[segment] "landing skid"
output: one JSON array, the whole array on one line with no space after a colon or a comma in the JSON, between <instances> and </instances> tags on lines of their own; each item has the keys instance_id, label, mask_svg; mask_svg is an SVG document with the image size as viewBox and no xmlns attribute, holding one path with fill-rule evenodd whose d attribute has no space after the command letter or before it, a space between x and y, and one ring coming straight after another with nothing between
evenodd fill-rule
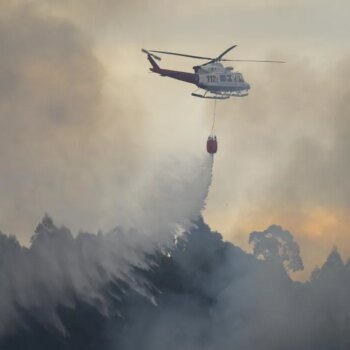
<instances>
[{"instance_id":1,"label":"landing skid","mask_svg":"<svg viewBox=\"0 0 350 350\"><path fill-rule=\"evenodd\" d=\"M206 96L204 93L203 95L195 93L190 94L195 97L197 97L209 99L227 99L230 97L228 96L222 96L218 95L210 96Z\"/></svg>"},{"instance_id":2,"label":"landing skid","mask_svg":"<svg viewBox=\"0 0 350 350\"><path fill-rule=\"evenodd\" d=\"M201 98L214 99L227 99L231 97L243 97L248 96L248 92L246 91L225 92L211 92L208 90L206 90L203 94L197 93L195 92L199 90L197 90L191 94L192 96Z\"/></svg>"},{"instance_id":3,"label":"landing skid","mask_svg":"<svg viewBox=\"0 0 350 350\"><path fill-rule=\"evenodd\" d=\"M248 92L243 92L239 93L235 93L230 95L230 96L239 97L244 97L248 96Z\"/></svg>"}]
</instances>

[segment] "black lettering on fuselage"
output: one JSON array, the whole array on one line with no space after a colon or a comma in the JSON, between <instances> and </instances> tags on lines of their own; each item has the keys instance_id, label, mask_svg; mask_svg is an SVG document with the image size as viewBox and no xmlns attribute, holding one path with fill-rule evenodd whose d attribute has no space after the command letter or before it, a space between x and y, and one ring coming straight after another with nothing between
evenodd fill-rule
<instances>
[{"instance_id":1,"label":"black lettering on fuselage","mask_svg":"<svg viewBox=\"0 0 350 350\"><path fill-rule=\"evenodd\" d=\"M209 82L214 83L218 81L216 80L218 80L216 75L207 75L207 82Z\"/></svg>"}]
</instances>

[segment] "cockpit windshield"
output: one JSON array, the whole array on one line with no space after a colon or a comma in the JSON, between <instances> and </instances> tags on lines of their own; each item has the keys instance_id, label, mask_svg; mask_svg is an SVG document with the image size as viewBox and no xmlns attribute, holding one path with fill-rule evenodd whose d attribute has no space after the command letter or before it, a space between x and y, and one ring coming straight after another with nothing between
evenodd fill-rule
<instances>
[{"instance_id":1,"label":"cockpit windshield","mask_svg":"<svg viewBox=\"0 0 350 350\"><path fill-rule=\"evenodd\" d=\"M243 77L241 73L236 73L236 81L240 82L244 82L244 81Z\"/></svg>"}]
</instances>

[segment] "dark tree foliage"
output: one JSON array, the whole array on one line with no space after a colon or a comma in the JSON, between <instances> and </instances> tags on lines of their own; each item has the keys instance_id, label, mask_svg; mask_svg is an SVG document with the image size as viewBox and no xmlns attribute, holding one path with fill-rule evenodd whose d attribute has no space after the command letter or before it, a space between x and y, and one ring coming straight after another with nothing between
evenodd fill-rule
<instances>
[{"instance_id":1,"label":"dark tree foliage","mask_svg":"<svg viewBox=\"0 0 350 350\"><path fill-rule=\"evenodd\" d=\"M173 246L145 256L148 268L134 266L132 270L133 278L142 281L143 290L137 290L121 279L105 282L99 296L92 304L71 290L69 305L63 301L54 310L60 322L61 329L47 321L46 305L24 308L18 305L16 311L23 322L0 340L0 350L35 349L64 350L68 349L101 350L117 349L128 350L222 349L268 349L343 350L350 349L350 303L349 299L350 271L348 264L344 264L338 252L334 250L322 267L314 272L310 281L306 283L292 282L285 269L284 259L270 259L260 260L223 240L220 234L212 231L200 218L194 227L177 239ZM0 266L8 251L20 255L21 248L14 239L8 239L0 235ZM50 234L54 234L54 224L46 220L42 223L53 230L49 233L39 225L33 244L38 245ZM67 231L61 230L59 234L63 234L69 242L74 240ZM100 267L99 273L103 276L107 273Z\"/></svg>"}]
</instances>

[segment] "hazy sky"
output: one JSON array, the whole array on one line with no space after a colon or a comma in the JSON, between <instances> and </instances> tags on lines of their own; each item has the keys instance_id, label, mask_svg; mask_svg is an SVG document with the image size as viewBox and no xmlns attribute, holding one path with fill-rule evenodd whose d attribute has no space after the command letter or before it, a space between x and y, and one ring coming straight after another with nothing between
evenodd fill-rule
<instances>
[{"instance_id":1,"label":"hazy sky","mask_svg":"<svg viewBox=\"0 0 350 350\"><path fill-rule=\"evenodd\" d=\"M246 247L250 231L264 229L271 224L280 224L293 233L299 243L307 271L322 261L335 244L346 258L350 255L348 235L350 200L348 152L350 146L349 97L350 50L348 38L350 5L346 0L326 1L175 1L50 0L44 1L17 1L0 2L0 161L2 172L0 179L0 230L18 235L25 243L44 213L48 212L59 222L74 229L105 230L119 223L132 226L134 221L126 213L141 211L139 204L162 198L156 180L160 174L166 177L173 173L173 165L187 170L192 160L205 156L205 140L210 131L213 103L189 96L196 87L148 73L149 63L140 51L141 47L215 56L234 43L239 46L227 56L234 58L286 60L286 65L240 64L235 66L252 86L250 96L243 99L232 99L218 103L216 130L219 142L219 153L215 156L213 181L204 215L209 224L223 233L224 237ZM189 71L199 61L165 56L161 66Z\"/></svg>"}]
</instances>

